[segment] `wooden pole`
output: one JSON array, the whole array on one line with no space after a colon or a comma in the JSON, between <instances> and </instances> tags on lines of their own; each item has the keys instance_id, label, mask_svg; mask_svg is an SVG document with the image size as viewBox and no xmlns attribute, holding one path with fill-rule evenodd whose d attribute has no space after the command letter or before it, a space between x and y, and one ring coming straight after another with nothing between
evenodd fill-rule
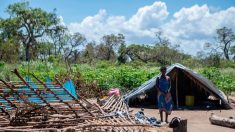
<instances>
[{"instance_id":1,"label":"wooden pole","mask_svg":"<svg viewBox=\"0 0 235 132\"><path fill-rule=\"evenodd\" d=\"M176 108L178 109L179 106L178 101L178 73L176 73Z\"/></svg>"},{"instance_id":2,"label":"wooden pole","mask_svg":"<svg viewBox=\"0 0 235 132\"><path fill-rule=\"evenodd\" d=\"M8 105L9 103L11 107L17 108L18 107L14 104L3 95L0 94L0 97L4 100L8 102Z\"/></svg>"},{"instance_id":3,"label":"wooden pole","mask_svg":"<svg viewBox=\"0 0 235 132\"><path fill-rule=\"evenodd\" d=\"M6 109L1 106L0 105L0 110L6 114L10 117L10 115L7 111Z\"/></svg>"}]
</instances>

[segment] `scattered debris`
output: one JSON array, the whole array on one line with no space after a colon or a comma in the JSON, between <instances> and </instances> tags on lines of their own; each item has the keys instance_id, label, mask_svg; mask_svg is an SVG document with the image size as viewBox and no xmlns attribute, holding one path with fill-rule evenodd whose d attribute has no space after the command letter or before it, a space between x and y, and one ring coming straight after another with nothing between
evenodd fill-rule
<instances>
[{"instance_id":1,"label":"scattered debris","mask_svg":"<svg viewBox=\"0 0 235 132\"><path fill-rule=\"evenodd\" d=\"M135 112L135 121L140 123L143 124L147 124L153 126L159 126L157 127L161 126L161 121L156 119L155 117L149 117L145 116L144 111L144 110L142 107L140 112L139 110L136 114Z\"/></svg>"},{"instance_id":2,"label":"scattered debris","mask_svg":"<svg viewBox=\"0 0 235 132\"><path fill-rule=\"evenodd\" d=\"M55 131L59 130L64 131L82 131L86 132L93 131L146 131L151 128L152 128L149 124L153 123L156 120L152 118L147 119L149 123L141 123L135 121L135 116L129 113L128 107L124 101L123 96L117 96L113 95L108 98L102 106L96 103L91 103L80 95L74 92L72 82L62 84L60 80L55 79L56 82L49 81L45 82L41 81L35 76L32 77L38 82L34 82L29 79L25 79L21 76L17 70L12 71L18 76L21 81L19 82L6 82L0 79L0 131Z\"/></svg>"}]
</instances>

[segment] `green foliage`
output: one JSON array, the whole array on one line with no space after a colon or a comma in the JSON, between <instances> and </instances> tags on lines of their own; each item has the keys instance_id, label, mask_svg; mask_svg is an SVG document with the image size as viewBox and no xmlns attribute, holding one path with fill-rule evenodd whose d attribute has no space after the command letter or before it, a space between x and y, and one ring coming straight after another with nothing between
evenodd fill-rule
<instances>
[{"instance_id":1,"label":"green foliage","mask_svg":"<svg viewBox=\"0 0 235 132\"><path fill-rule=\"evenodd\" d=\"M92 67L87 65L76 65L79 67L83 80L86 80L87 83L97 83L100 88L104 89L108 89L114 87L118 87L122 89L122 91L127 91L139 86L144 82L156 75L158 70L157 68L150 68L152 69L144 68L137 68L130 66L126 65L116 66L110 64L108 65L97 65L96 67ZM101 63L104 64L104 62Z\"/></svg>"},{"instance_id":2,"label":"green foliage","mask_svg":"<svg viewBox=\"0 0 235 132\"><path fill-rule=\"evenodd\" d=\"M159 73L158 66L175 63L181 63L192 68L199 68L205 66L209 66L209 68L200 69L200 73L212 80L220 89L226 92L230 92L235 90L235 48L234 44L235 38L234 34L231 29L225 27L217 30L217 38L222 46L225 50L224 55L227 60L224 60L220 54L216 53L205 55L202 54L200 58L195 58L190 55L183 53L179 50L179 45L172 44L167 37L163 36L162 32L157 32L155 45L147 45L133 44L129 45L125 43L125 36L121 34L112 34L103 36L100 43L90 42L86 43L86 37L79 33L71 34L67 32L66 28L61 23L55 12L47 12L40 8L34 8L29 6L29 2L18 2L8 6L6 10L9 15L9 18L0 18L0 78L6 80L17 80L16 76L9 71L18 68L23 77L33 73L39 78L44 80L48 77L53 78L57 75L62 78L69 77L76 81L78 80L84 83L97 86L102 89L106 90L113 87L119 87L123 91L127 91L139 86L143 83ZM20 62L24 59L23 55L28 60L29 56L35 61L27 62ZM85 46L84 50L79 49L81 45ZM233 57L234 61L230 61L229 57ZM72 62L71 66L67 65L67 62ZM218 69L223 67L227 69ZM233 68L233 70L229 69L227 68ZM111 62L117 62L114 64ZM15 64L17 62L20 64ZM75 64L79 62L80 64Z\"/></svg>"},{"instance_id":3,"label":"green foliage","mask_svg":"<svg viewBox=\"0 0 235 132\"><path fill-rule=\"evenodd\" d=\"M233 72L220 72L223 70L213 67L208 67L210 68L205 68L200 70L199 72L206 77L212 81L218 88L227 93L230 93L231 91L235 91L235 74Z\"/></svg>"},{"instance_id":4,"label":"green foliage","mask_svg":"<svg viewBox=\"0 0 235 132\"><path fill-rule=\"evenodd\" d=\"M63 78L69 77L79 84L89 85L94 85L103 90L109 90L107 89L118 87L124 92L131 90L139 86L159 73L159 67L156 67L155 64L147 64L142 62L138 62L138 61L121 65L113 64L108 61L101 61L97 63L97 64L93 66L88 64L72 64L70 67L63 62L53 62L55 63L47 62L37 61L33 61L28 64L27 62L23 62L19 64L8 64L0 61L0 78L8 81L12 80L17 81L18 79L14 74L9 72L15 68L19 69L22 76L26 76L29 75L28 71L36 75L40 79L44 80L48 77L53 79L56 75L59 77ZM209 67L207 68L199 69L199 73L211 80L218 88L227 93L232 92L230 91L235 91L235 70L232 68L221 69L213 67Z\"/></svg>"},{"instance_id":5,"label":"green foliage","mask_svg":"<svg viewBox=\"0 0 235 132\"><path fill-rule=\"evenodd\" d=\"M18 81L18 78L13 74L11 72L15 67L16 69L16 65L14 64L8 64L1 61L0 64L0 79L2 79L8 81L14 80Z\"/></svg>"},{"instance_id":6,"label":"green foliage","mask_svg":"<svg viewBox=\"0 0 235 132\"><path fill-rule=\"evenodd\" d=\"M12 38L7 40L4 40L0 38L0 56L1 60L4 60L6 62L15 62L15 61L19 56L20 54L19 53L20 45L17 45L15 39ZM2 36L1 34L0 32L0 36Z\"/></svg>"},{"instance_id":7,"label":"green foliage","mask_svg":"<svg viewBox=\"0 0 235 132\"><path fill-rule=\"evenodd\" d=\"M79 79L81 79L83 83L90 84L95 84L101 89L105 90L116 87L121 88L122 91L127 91L137 87L154 76L159 73L158 67L153 67L143 66L138 67L130 65L113 65L107 61L103 61L99 62L96 66L92 66L87 64L77 64L71 65L71 69L63 63L58 64L54 63L38 61L33 61L28 64L27 62L23 62L14 66L14 67L7 65L6 67L4 63L0 66L1 73L1 79L14 80L18 78L12 73L9 72L15 68L19 69L22 76L30 76L29 72L35 75L40 79L45 80L47 77L54 78L56 75L65 77L68 76L74 80L78 79L78 75L80 75Z\"/></svg>"},{"instance_id":8,"label":"green foliage","mask_svg":"<svg viewBox=\"0 0 235 132\"><path fill-rule=\"evenodd\" d=\"M16 2L18 3L11 4L8 6L7 11L10 17L5 19L0 19L0 36L6 40L14 39L14 43L12 43L12 47L17 46L16 50L20 49L18 48L19 45L23 46L26 49L21 51L25 51L26 60L29 60L29 55L30 57L31 58L36 58L40 56L41 54L45 54L49 51L48 48L52 48L53 45L48 43L42 43L38 42L48 38L47 34L52 30L56 30L59 25L59 19L55 13L54 12L50 13L45 11L40 8L33 8L29 6L29 2Z\"/></svg>"},{"instance_id":9,"label":"green foliage","mask_svg":"<svg viewBox=\"0 0 235 132\"><path fill-rule=\"evenodd\" d=\"M109 67L112 66L111 62L103 60L104 61L100 61L96 63L96 68L104 68L104 69Z\"/></svg>"},{"instance_id":10,"label":"green foliage","mask_svg":"<svg viewBox=\"0 0 235 132\"><path fill-rule=\"evenodd\" d=\"M234 68L235 70L235 62L231 61L223 60L221 63L221 67L226 68Z\"/></svg>"},{"instance_id":11,"label":"green foliage","mask_svg":"<svg viewBox=\"0 0 235 132\"><path fill-rule=\"evenodd\" d=\"M0 61L0 69L4 67L5 63L2 61Z\"/></svg>"},{"instance_id":12,"label":"green foliage","mask_svg":"<svg viewBox=\"0 0 235 132\"><path fill-rule=\"evenodd\" d=\"M17 68L18 68L22 76L30 76L30 73L32 73L42 80L46 80L46 78L53 78L56 76L54 75L59 75L68 73L68 70L66 70L66 66L61 64L59 65L57 65L57 63L44 62L38 61L33 61L29 63L27 62L23 62L20 64L19 64Z\"/></svg>"}]
</instances>

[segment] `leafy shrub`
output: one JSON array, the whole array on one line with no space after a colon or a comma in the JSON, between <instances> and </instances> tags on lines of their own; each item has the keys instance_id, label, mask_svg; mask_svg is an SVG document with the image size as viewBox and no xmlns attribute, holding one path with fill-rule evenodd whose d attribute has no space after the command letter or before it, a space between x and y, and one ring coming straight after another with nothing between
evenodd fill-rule
<instances>
[{"instance_id":1,"label":"leafy shrub","mask_svg":"<svg viewBox=\"0 0 235 132\"><path fill-rule=\"evenodd\" d=\"M3 63L0 67L0 78L8 81L11 80L17 81L18 79L14 74L9 72L15 68L19 70L22 76L26 76L30 74L28 74L28 67L30 72L30 73L34 73L39 79L44 80L48 77L53 78L57 75L59 77L63 79L67 77L71 78L76 84L80 89L83 86L87 87L91 86L93 87L97 87L97 89L106 90L116 87L120 88L124 92L131 90L139 86L159 73L159 67L154 67L154 64L151 66L147 64L143 64L138 62L128 63L124 65L115 65L107 61L102 61L93 66L86 64L74 64L69 66L62 62L56 63L37 61L33 61L28 64L27 62L22 62L19 64L11 65L13 64L7 64ZM223 69L213 67L204 68L199 70L199 74L200 73L209 79L219 88L227 93L235 90L235 70L231 68Z\"/></svg>"},{"instance_id":2,"label":"leafy shrub","mask_svg":"<svg viewBox=\"0 0 235 132\"><path fill-rule=\"evenodd\" d=\"M220 72L223 70L213 67L208 67L210 68L205 68L200 70L199 72L206 77L212 81L218 88L227 93L229 93L233 91L235 91L235 75L232 73L224 73Z\"/></svg>"},{"instance_id":3,"label":"leafy shrub","mask_svg":"<svg viewBox=\"0 0 235 132\"><path fill-rule=\"evenodd\" d=\"M2 61L0 61L0 68L3 68L5 65L6 64Z\"/></svg>"}]
</instances>

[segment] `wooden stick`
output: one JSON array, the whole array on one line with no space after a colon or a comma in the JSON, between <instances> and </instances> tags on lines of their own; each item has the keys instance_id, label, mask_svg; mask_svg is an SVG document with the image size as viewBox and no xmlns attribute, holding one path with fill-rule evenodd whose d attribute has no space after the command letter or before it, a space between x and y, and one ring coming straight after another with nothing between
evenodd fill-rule
<instances>
[{"instance_id":1,"label":"wooden stick","mask_svg":"<svg viewBox=\"0 0 235 132\"><path fill-rule=\"evenodd\" d=\"M113 95L110 97L109 98L105 103L103 106L100 107L105 108L111 101L112 99L113 101L114 95Z\"/></svg>"},{"instance_id":2,"label":"wooden stick","mask_svg":"<svg viewBox=\"0 0 235 132\"><path fill-rule=\"evenodd\" d=\"M12 107L16 108L18 107L14 104L4 96L0 94L0 98L1 97L9 103Z\"/></svg>"},{"instance_id":3,"label":"wooden stick","mask_svg":"<svg viewBox=\"0 0 235 132\"><path fill-rule=\"evenodd\" d=\"M117 98L114 98L108 103L109 104L102 108L105 109L109 109L109 108L113 103L116 99Z\"/></svg>"},{"instance_id":4,"label":"wooden stick","mask_svg":"<svg viewBox=\"0 0 235 132\"><path fill-rule=\"evenodd\" d=\"M110 124L89 124L91 125L86 125L83 127L93 127L106 126L119 127L134 127L138 126L143 127L151 127L149 125L139 124L125 124L127 125L123 124L114 124L116 125Z\"/></svg>"},{"instance_id":5,"label":"wooden stick","mask_svg":"<svg viewBox=\"0 0 235 132\"><path fill-rule=\"evenodd\" d=\"M4 108L0 106L0 110L6 114L10 117L10 115L5 108Z\"/></svg>"},{"instance_id":6,"label":"wooden stick","mask_svg":"<svg viewBox=\"0 0 235 132\"><path fill-rule=\"evenodd\" d=\"M94 103L103 115L104 113L105 115L105 113L101 107L96 103Z\"/></svg>"},{"instance_id":7,"label":"wooden stick","mask_svg":"<svg viewBox=\"0 0 235 132\"><path fill-rule=\"evenodd\" d=\"M86 107L87 106L85 106L76 98L69 92L68 92L66 88L64 88L64 87L61 83L56 77L55 79L57 82L61 87L62 88L64 89L67 94L71 96L74 100L84 108L90 115L95 116L94 114L89 111Z\"/></svg>"},{"instance_id":8,"label":"wooden stick","mask_svg":"<svg viewBox=\"0 0 235 132\"><path fill-rule=\"evenodd\" d=\"M121 101L121 100L120 96L117 101L116 101L114 105L111 106L110 111L113 111Z\"/></svg>"},{"instance_id":9,"label":"wooden stick","mask_svg":"<svg viewBox=\"0 0 235 132\"><path fill-rule=\"evenodd\" d=\"M118 111L119 108L122 103L122 98L120 97L119 96L120 100L117 106L115 107L114 111Z\"/></svg>"}]
</instances>

